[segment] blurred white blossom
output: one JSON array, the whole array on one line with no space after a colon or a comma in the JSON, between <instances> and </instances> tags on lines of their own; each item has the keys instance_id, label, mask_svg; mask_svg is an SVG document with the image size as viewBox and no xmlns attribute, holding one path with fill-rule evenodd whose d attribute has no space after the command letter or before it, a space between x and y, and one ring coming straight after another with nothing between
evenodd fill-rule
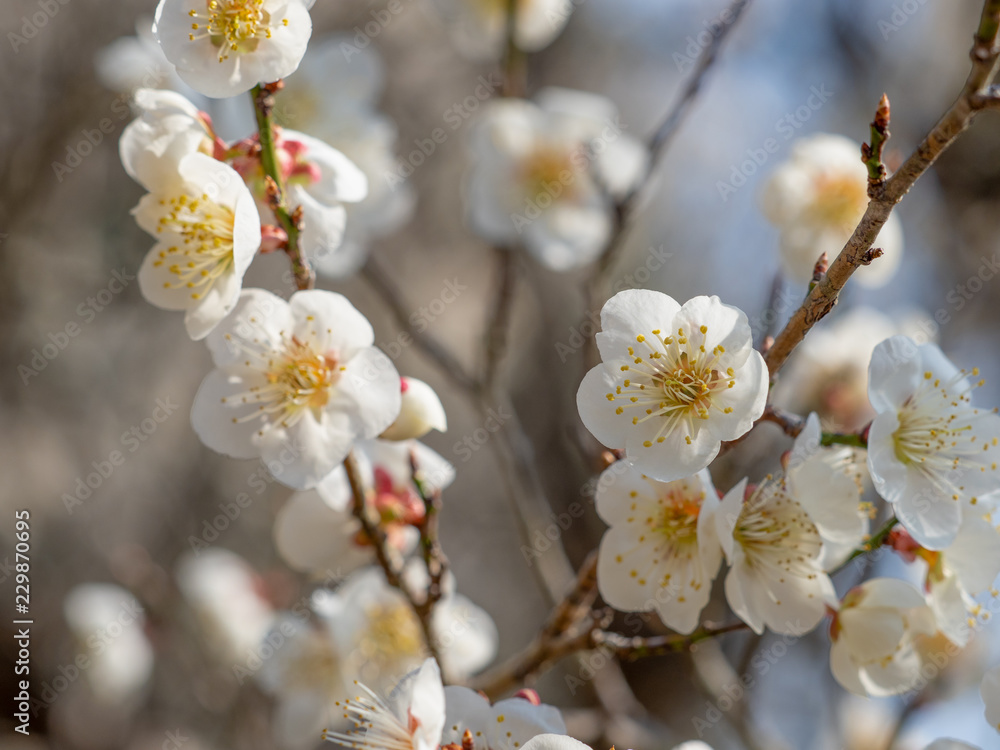
<instances>
[{"instance_id":1,"label":"blurred white blossom","mask_svg":"<svg viewBox=\"0 0 1000 750\"><path fill-rule=\"evenodd\" d=\"M805 284L812 279L814 266L824 251L830 262L839 254L862 217L868 205L868 172L861 160L860 145L840 135L817 134L794 142L789 159L777 168L762 188L761 203L764 214L780 231L780 250L783 271L794 281ZM903 251L903 234L897 214L891 214L874 242L874 246L884 250L884 255L869 266L859 268L854 277L863 286L878 287L889 282L899 266Z\"/></svg>"},{"instance_id":2,"label":"blurred white blossom","mask_svg":"<svg viewBox=\"0 0 1000 750\"><path fill-rule=\"evenodd\" d=\"M503 53L507 35L508 10L509 4L506 0L434 0L435 5L450 28L456 45L463 54L475 60L499 58ZM549 45L563 29L571 14L574 6L573 0L515 0L514 44L522 51L535 52Z\"/></svg>"},{"instance_id":3,"label":"blurred white blossom","mask_svg":"<svg viewBox=\"0 0 1000 750\"><path fill-rule=\"evenodd\" d=\"M614 203L635 187L646 171L648 156L643 145L627 133L612 102L598 95L566 89L550 88L539 92L535 103L513 98L493 101L483 111L470 141L475 161L469 179L466 209L471 228L487 240L505 246L522 245L540 262L553 270L565 271L594 261L609 242L614 222Z\"/></svg>"}]
</instances>

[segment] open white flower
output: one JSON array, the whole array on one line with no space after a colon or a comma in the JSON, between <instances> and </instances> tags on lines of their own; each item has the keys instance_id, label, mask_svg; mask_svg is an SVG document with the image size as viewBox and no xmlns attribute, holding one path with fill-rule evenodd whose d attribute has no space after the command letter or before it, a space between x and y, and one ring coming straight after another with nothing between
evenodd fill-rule
<instances>
[{"instance_id":1,"label":"open white flower","mask_svg":"<svg viewBox=\"0 0 1000 750\"><path fill-rule=\"evenodd\" d=\"M376 690L386 690L403 675L418 666L428 654L420 624L405 597L387 583L382 569L374 566L353 572L335 592L319 591L313 598L313 610L337 622L336 636L339 650L344 656L344 670ZM497 646L497 630L489 615L462 595L454 593L454 582L449 578L444 581L445 595L435 607L431 628L441 647L445 672L457 679L467 678L487 665L495 657ZM421 562L414 560L405 569L405 579L414 591L426 590L427 571Z\"/></svg>"},{"instance_id":2,"label":"open white flower","mask_svg":"<svg viewBox=\"0 0 1000 750\"><path fill-rule=\"evenodd\" d=\"M937 629L934 615L921 594L908 583L897 579L874 578L851 590L842 601L830 629L832 643L830 655L831 670L836 680L846 689L856 694L878 697L898 694L909 690L919 682L922 661L914 641L921 635L933 635Z\"/></svg>"},{"instance_id":3,"label":"open white flower","mask_svg":"<svg viewBox=\"0 0 1000 750\"><path fill-rule=\"evenodd\" d=\"M309 624L304 618L285 613L278 618L268 636L261 644L262 659L255 676L264 691L277 699L271 728L279 745L286 748L313 748L317 738L333 716L340 714L336 704L351 687L341 668L341 659L333 633L337 624L318 615L316 625Z\"/></svg>"},{"instance_id":4,"label":"open white flower","mask_svg":"<svg viewBox=\"0 0 1000 750\"><path fill-rule=\"evenodd\" d=\"M399 417L380 437L385 440L407 440L421 437L433 429L442 432L447 431L447 417L443 406L436 392L426 383L415 378L403 376L401 380L401 389L402 403Z\"/></svg>"},{"instance_id":5,"label":"open white flower","mask_svg":"<svg viewBox=\"0 0 1000 750\"><path fill-rule=\"evenodd\" d=\"M261 289L244 290L233 313L206 339L217 369L207 376L193 401L192 425L207 447L235 458L262 457L279 482L300 490L314 487L340 464L356 440L376 437L397 418L400 406L399 376L388 357L372 346L375 337L371 325L343 295L321 290L298 291L289 302Z\"/></svg>"},{"instance_id":6,"label":"open white flower","mask_svg":"<svg viewBox=\"0 0 1000 750\"><path fill-rule=\"evenodd\" d=\"M319 41L313 40L295 76L291 77L277 97L276 113L283 123L308 132L349 157L367 179L368 191L363 200L346 202L346 226L341 244L323 247L311 257L319 274L340 279L356 272L365 261L371 239L391 234L411 218L416 203L414 190L400 171L395 158L397 130L393 121L377 110L377 102L384 85L384 65L373 45L359 49L350 34L332 34ZM331 89L330 80L338 84Z\"/></svg>"},{"instance_id":7,"label":"open white flower","mask_svg":"<svg viewBox=\"0 0 1000 750\"><path fill-rule=\"evenodd\" d=\"M455 44L463 54L473 59L499 58L506 38L508 3L504 0L436 0L436 4L442 16L451 28ZM514 33L514 42L521 51L534 52L546 47L561 32L573 10L574 4L572 0L517 0Z\"/></svg>"},{"instance_id":8,"label":"open white flower","mask_svg":"<svg viewBox=\"0 0 1000 750\"><path fill-rule=\"evenodd\" d=\"M869 517L861 502L861 481L851 448L843 446L822 447L821 443L822 433L818 416L813 412L808 417L801 433L796 439L785 469L786 485L790 494L806 512L815 525L823 544L817 563L824 570L831 570L840 565L844 560L865 538L869 529Z\"/></svg>"},{"instance_id":9,"label":"open white flower","mask_svg":"<svg viewBox=\"0 0 1000 750\"><path fill-rule=\"evenodd\" d=\"M665 625L681 633L690 633L697 627L701 611L709 601L712 583L723 559L717 535L714 515L719 499L706 469L691 477L664 483L650 479L631 466L612 465L602 475L596 495L596 507L601 518L611 526L602 539L598 561L598 585L602 597L610 606L623 611L656 611Z\"/></svg>"},{"instance_id":10,"label":"open white flower","mask_svg":"<svg viewBox=\"0 0 1000 750\"><path fill-rule=\"evenodd\" d=\"M117 585L101 583L87 583L75 587L67 594L63 607L67 622L82 655L89 659L89 665L84 672L88 684L97 698L103 703L111 705L130 703L138 698L152 675L154 662L153 649L143 631L145 617L142 608L129 592Z\"/></svg>"},{"instance_id":11,"label":"open white flower","mask_svg":"<svg viewBox=\"0 0 1000 750\"><path fill-rule=\"evenodd\" d=\"M613 223L613 201L630 191L644 174L649 159L644 146L626 133L613 104L601 96L564 89L544 89L536 98L537 104L513 98L491 102L484 110L471 140L476 161L470 176L467 207L468 220L474 230L489 241L506 246L521 244L544 265L561 272L595 261L609 239Z\"/></svg>"},{"instance_id":12,"label":"open white flower","mask_svg":"<svg viewBox=\"0 0 1000 750\"><path fill-rule=\"evenodd\" d=\"M481 694L462 686L447 686L445 690L446 716L441 745L454 744L466 750L517 750L523 747L528 740L540 734L565 734L566 728L560 712L555 707L535 702L536 695L518 696L492 704ZM462 741L468 731L471 744Z\"/></svg>"},{"instance_id":13,"label":"open white flower","mask_svg":"<svg viewBox=\"0 0 1000 750\"><path fill-rule=\"evenodd\" d=\"M1000 459L1000 417L995 412L972 407L970 377L978 377L978 370L960 371L933 344L919 346L907 337L895 336L878 345L870 362L869 397L878 416L873 420L868 437L868 466L876 489L883 498L893 504L898 519L923 547L940 550L953 542L963 517L963 507L978 503L1000 487L997 463Z\"/></svg>"},{"instance_id":14,"label":"open white flower","mask_svg":"<svg viewBox=\"0 0 1000 750\"><path fill-rule=\"evenodd\" d=\"M860 145L840 135L818 134L795 141L790 158L776 169L763 188L761 203L764 214L780 231L780 250L783 269L788 276L799 283L809 283L816 262L824 251L831 261L840 253L867 208L867 170L860 158ZM898 218L893 214L884 225L873 245L883 249L885 254L867 267L858 269L855 277L861 285L876 287L886 284L897 271L903 251L902 230Z\"/></svg>"},{"instance_id":15,"label":"open white flower","mask_svg":"<svg viewBox=\"0 0 1000 750\"><path fill-rule=\"evenodd\" d=\"M155 17L154 32L168 60L176 66L178 75L194 89L210 97L223 98L244 93L257 84L278 81L294 72L305 52L312 28L309 12L310 0L160 0Z\"/></svg>"},{"instance_id":16,"label":"open white flower","mask_svg":"<svg viewBox=\"0 0 1000 750\"><path fill-rule=\"evenodd\" d=\"M819 564L823 540L815 524L798 499L786 477L774 478L769 476L744 499L747 491L747 480L742 481L727 493L715 515L721 544L731 567L725 582L727 600L733 611L757 633L762 633L765 626L778 633L799 636L813 629L824 615L828 604L836 599L832 581ZM820 496L814 501L821 504L826 487L796 487L798 492L811 492Z\"/></svg>"},{"instance_id":17,"label":"open white flower","mask_svg":"<svg viewBox=\"0 0 1000 750\"><path fill-rule=\"evenodd\" d=\"M243 278L261 243L260 219L249 191L235 170L203 153L190 153L173 166L166 160L138 162L137 179L150 190L133 210L137 223L158 241L149 252L137 275L143 297L160 309L184 311L187 334L196 341L205 337L237 306Z\"/></svg>"},{"instance_id":18,"label":"open white flower","mask_svg":"<svg viewBox=\"0 0 1000 750\"><path fill-rule=\"evenodd\" d=\"M277 515L274 528L275 543L279 554L294 569L316 574L335 569L341 576L374 561L374 551L351 511L352 493L344 468L339 466L313 490L293 495ZM424 519L425 508L411 477L410 456L412 451L424 483L430 491L441 491L454 480L454 468L436 452L415 440L396 442L374 440L358 442L355 453L363 482L373 490L372 505L378 514L389 543L405 556L414 550L420 534L413 525Z\"/></svg>"},{"instance_id":19,"label":"open white flower","mask_svg":"<svg viewBox=\"0 0 1000 750\"><path fill-rule=\"evenodd\" d=\"M355 723L354 733L325 732L323 738L357 750L438 750L445 721L445 695L438 664L428 657L418 669L406 675L385 699L381 698L375 691L360 683L356 685L361 692L354 698L343 703L344 717Z\"/></svg>"},{"instance_id":20,"label":"open white flower","mask_svg":"<svg viewBox=\"0 0 1000 750\"><path fill-rule=\"evenodd\" d=\"M750 327L745 314L713 297L695 297L682 306L666 294L645 290L625 290L607 302L601 312L602 331L595 336L603 362L586 373L576 397L583 424L608 448L624 448L628 458L641 473L664 482L691 476L707 466L718 453L722 441L735 439L746 433L763 413L768 391L768 374L762 356L753 349Z\"/></svg>"},{"instance_id":21,"label":"open white flower","mask_svg":"<svg viewBox=\"0 0 1000 750\"><path fill-rule=\"evenodd\" d=\"M980 689L980 693L985 706L985 716L991 726L1000 732L1000 666L988 670L983 678Z\"/></svg>"}]
</instances>

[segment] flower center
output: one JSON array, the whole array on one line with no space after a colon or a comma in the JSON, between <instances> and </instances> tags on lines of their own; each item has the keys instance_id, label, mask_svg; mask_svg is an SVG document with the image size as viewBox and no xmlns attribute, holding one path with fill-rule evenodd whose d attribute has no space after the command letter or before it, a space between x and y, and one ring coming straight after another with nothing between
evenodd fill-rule
<instances>
[{"instance_id":1,"label":"flower center","mask_svg":"<svg viewBox=\"0 0 1000 750\"><path fill-rule=\"evenodd\" d=\"M413 733L416 729L415 719L407 709L407 722L400 718L385 701L363 684L354 682L363 693L348 701L336 701L335 706L343 711L343 718L354 723L354 732L347 733L323 730L322 738L356 750L411 750L414 746Z\"/></svg>"},{"instance_id":2,"label":"flower center","mask_svg":"<svg viewBox=\"0 0 1000 750\"><path fill-rule=\"evenodd\" d=\"M703 344L696 344L681 326L675 336L662 336L660 329L653 329L651 340L640 334L636 338L640 353L633 347L627 347L633 362L620 368L627 376L614 392L605 394L610 402L627 399L628 403L616 408L617 415L625 415L625 409L640 408L645 414L632 417L633 426L657 417L663 421L655 438L655 442L663 442L665 434L676 429L684 429L686 441L690 444L698 420L708 420L713 409L729 414L733 407L721 407L714 401L718 393L736 385L733 367L721 372L720 358L726 351L720 344L708 352ZM699 328L702 342L708 330L705 325ZM644 445L649 448L653 441L645 441Z\"/></svg>"},{"instance_id":3,"label":"flower center","mask_svg":"<svg viewBox=\"0 0 1000 750\"><path fill-rule=\"evenodd\" d=\"M263 9L264 0L208 0L205 11L190 10L188 14L193 20L189 37L192 41L207 37L218 50L218 61L223 62L233 54L242 54L256 50L261 39L271 39L271 18L269 13ZM288 19L282 19L281 24L288 26Z\"/></svg>"},{"instance_id":4,"label":"flower center","mask_svg":"<svg viewBox=\"0 0 1000 750\"><path fill-rule=\"evenodd\" d=\"M733 532L733 539L743 548L748 566L755 568L777 568L794 576L815 578L815 561L821 552L822 540L814 523L805 511L789 494L784 479L776 480L769 476L764 480L744 503Z\"/></svg>"},{"instance_id":5,"label":"flower center","mask_svg":"<svg viewBox=\"0 0 1000 750\"><path fill-rule=\"evenodd\" d=\"M169 264L167 270L177 278L174 282L164 281L164 288L191 288L191 299L200 299L218 278L233 267L233 231L235 216L230 208L217 204L204 194L198 199L182 193L178 197L160 199L159 203L161 214L158 220L157 233L171 233L181 241L160 251L153 265L159 267Z\"/></svg>"},{"instance_id":6,"label":"flower center","mask_svg":"<svg viewBox=\"0 0 1000 750\"><path fill-rule=\"evenodd\" d=\"M321 411L326 405L345 368L331 353L316 353L310 344L292 336L279 351L268 349L259 350L241 342L237 344L249 355L244 365L259 372L265 382L231 397L222 399L223 403L238 404L259 403L258 409L240 418L233 418L233 422L244 422L260 418L265 424L274 423L286 428L293 426L307 411L312 410L317 421L321 419ZM227 335L227 340L233 343L232 337Z\"/></svg>"},{"instance_id":7,"label":"flower center","mask_svg":"<svg viewBox=\"0 0 1000 750\"><path fill-rule=\"evenodd\" d=\"M982 413L971 405L971 390L984 384L980 379L974 386L964 382L969 373L962 371L945 384L928 370L919 386L898 411L899 428L893 433L895 455L900 462L923 473L936 489L949 494L958 501L963 488L959 483L965 470L975 469L995 471L998 465L985 454L998 445L996 436L984 441L976 435L976 419ZM973 369L971 375L978 376L978 369Z\"/></svg>"},{"instance_id":8,"label":"flower center","mask_svg":"<svg viewBox=\"0 0 1000 750\"><path fill-rule=\"evenodd\" d=\"M571 198L574 193L573 184L577 178L578 171L573 162L572 151L556 146L543 146L535 149L520 165L521 180L525 186L525 191L532 201L537 201L546 195L553 201L563 197Z\"/></svg>"},{"instance_id":9,"label":"flower center","mask_svg":"<svg viewBox=\"0 0 1000 750\"><path fill-rule=\"evenodd\" d=\"M862 216L868 203L867 186L864 180L853 174L836 173L821 175L814 183L816 193L813 201L809 208L809 213L814 221L837 227L854 227Z\"/></svg>"},{"instance_id":10,"label":"flower center","mask_svg":"<svg viewBox=\"0 0 1000 750\"><path fill-rule=\"evenodd\" d=\"M319 690L326 693L343 688L339 678L340 670L339 660L332 646L326 639L312 633L307 636L308 640L302 645L301 650L292 661L288 669L288 687L296 687Z\"/></svg>"},{"instance_id":11,"label":"flower center","mask_svg":"<svg viewBox=\"0 0 1000 750\"><path fill-rule=\"evenodd\" d=\"M366 659L390 663L402 657L421 657L424 653L423 640L419 624L412 610L401 603L376 604L366 608L367 627L358 644L358 649Z\"/></svg>"},{"instance_id":12,"label":"flower center","mask_svg":"<svg viewBox=\"0 0 1000 750\"><path fill-rule=\"evenodd\" d=\"M675 547L686 547L692 545L697 545L697 530L699 517L704 494L695 495L688 491L674 489L662 494L658 500L661 507L661 514L655 523L654 530L663 536L669 544Z\"/></svg>"}]
</instances>

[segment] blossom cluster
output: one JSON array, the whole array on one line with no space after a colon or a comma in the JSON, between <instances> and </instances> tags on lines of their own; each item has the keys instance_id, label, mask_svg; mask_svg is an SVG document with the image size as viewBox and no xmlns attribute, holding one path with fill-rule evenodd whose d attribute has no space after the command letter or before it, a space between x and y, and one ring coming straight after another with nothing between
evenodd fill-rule
<instances>
[{"instance_id":1,"label":"blossom cluster","mask_svg":"<svg viewBox=\"0 0 1000 750\"><path fill-rule=\"evenodd\" d=\"M302 284L289 298L244 284L253 261L268 253L287 253L296 270L342 279L364 266L370 241L400 229L415 209L412 186L391 179L396 126L376 108L384 77L380 59L340 36L309 47L312 0L161 0L149 36L126 54L159 54L176 75L163 79L179 90L140 88L134 95L136 118L121 135L120 156L125 172L145 190L132 215L154 241L137 275L142 294L154 307L183 313L187 335L205 343L214 365L192 399L191 426L207 448L237 459L260 459L292 494L276 514L272 541L283 563L317 585L299 604L277 609L261 595L247 563L220 550L180 561L176 586L204 624L210 648L236 661L270 647L271 657L246 660L236 673L275 698L275 731L282 746L305 747L319 736L359 750L590 750L569 736L560 712L529 689L498 703L459 685L493 662L499 636L488 613L456 591L455 578L435 568L431 518L456 469L418 438L448 428L444 405L429 385L401 374L376 344L373 326L345 295ZM1000 573L1000 535L992 520L1000 500L1000 416L971 402L980 371L958 369L934 343L917 344L900 324L859 321L871 340L851 340L840 361L820 337L806 376L821 403L804 417L783 417L793 443L780 460L717 491L711 464L775 411L786 387L774 381L746 314L713 295L681 302L655 290L625 290L604 304L596 346L601 361L584 375L575 400L586 430L615 454L597 484L596 511L607 526L596 557L597 588L606 605L624 612L653 612L678 635L708 632L702 618L718 576L729 608L749 630L801 637L828 620L831 674L847 690L862 696L893 696L915 688L939 640L964 648L982 622L981 597ZM466 182L466 217L471 230L500 249L523 252L553 272L569 272L600 260L620 231L624 207L652 171L652 155L604 97L552 86L530 100L508 95L486 104L469 133L473 156ZM809 284L865 213L868 181L856 145L839 136L819 135L799 141L762 193L762 212L779 230L783 274L792 282ZM542 48L560 32L574 4L565 0L517 1L514 19L499 4L440 1L459 46L497 58L504 41L523 52ZM151 673L151 645L137 629L91 675L111 699L139 690ZM901 579L874 577L838 594L836 575L850 560L885 544L922 578L922 590ZM123 593L93 586L68 598L67 619L86 638ZM230 139L205 100L251 93L258 131ZM878 239L886 258L859 275L871 287L886 283L900 262L903 236L894 216ZM1000 672L992 671L981 685L989 722L1000 729ZM879 509L864 497L873 490L892 511L887 524L872 530ZM837 387L819 370L835 364ZM830 415L851 429L833 431ZM700 742L676 750L712 750Z\"/></svg>"}]
</instances>

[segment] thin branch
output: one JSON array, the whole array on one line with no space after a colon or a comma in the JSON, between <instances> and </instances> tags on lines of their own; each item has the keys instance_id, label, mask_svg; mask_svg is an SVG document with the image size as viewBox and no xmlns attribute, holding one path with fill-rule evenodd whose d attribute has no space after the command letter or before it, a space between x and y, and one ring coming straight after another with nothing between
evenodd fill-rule
<instances>
[{"instance_id":1,"label":"thin branch","mask_svg":"<svg viewBox=\"0 0 1000 750\"><path fill-rule=\"evenodd\" d=\"M637 200L673 139L685 121L701 89L707 74L715 62L723 43L752 0L733 0L725 13L731 18L703 50L682 92L646 145L650 155L650 162L646 180L635 187L616 205L612 235L608 245L598 262L591 281L594 285L599 283L611 268L624 246L624 242Z\"/></svg>"},{"instance_id":2,"label":"thin branch","mask_svg":"<svg viewBox=\"0 0 1000 750\"><path fill-rule=\"evenodd\" d=\"M875 197L885 181L888 173L882 159L884 147L890 136L888 128L890 123L890 105L887 95L883 93L875 117L870 126L871 136L871 144L862 144L862 160L868 169L869 191L869 197Z\"/></svg>"},{"instance_id":3,"label":"thin branch","mask_svg":"<svg viewBox=\"0 0 1000 750\"><path fill-rule=\"evenodd\" d=\"M389 584L401 592L414 612L420 625L429 654L443 667L436 637L433 631L431 615L433 607L426 596L422 599L414 595L402 577L402 563L390 545L371 504L367 500L368 493L355 456L352 451L345 459L343 463L352 492L352 513L359 522L368 541L373 545L378 563L382 569Z\"/></svg>"},{"instance_id":4,"label":"thin branch","mask_svg":"<svg viewBox=\"0 0 1000 750\"><path fill-rule=\"evenodd\" d=\"M444 347L432 337L414 327L410 322L410 312L401 291L373 257L369 257L361 273L389 309L401 329L412 338L414 344L431 360L436 364L439 370L457 386L468 393L478 393L481 387L479 383L467 373L462 364Z\"/></svg>"},{"instance_id":5,"label":"thin branch","mask_svg":"<svg viewBox=\"0 0 1000 750\"><path fill-rule=\"evenodd\" d=\"M485 359L482 377L483 388L488 390L496 380L500 364L506 350L517 278L516 258L513 249L498 247L495 251L498 268L495 297L492 314L489 320L484 349Z\"/></svg>"},{"instance_id":6,"label":"thin branch","mask_svg":"<svg viewBox=\"0 0 1000 750\"><path fill-rule=\"evenodd\" d=\"M299 290L313 289L315 283L315 275L305 258L299 242L302 226L301 210L290 212L286 201L284 185L280 172L274 137L274 124L272 115L274 106L274 93L281 88L281 81L273 84L257 85L251 91L257 125L260 148L260 161L265 177L268 204L288 238L284 248L290 260L296 285Z\"/></svg>"},{"instance_id":7,"label":"thin branch","mask_svg":"<svg viewBox=\"0 0 1000 750\"><path fill-rule=\"evenodd\" d=\"M893 515L862 545L851 553L838 570L842 569L846 564L863 555L875 550L884 544L893 529L898 524L898 519Z\"/></svg>"},{"instance_id":8,"label":"thin branch","mask_svg":"<svg viewBox=\"0 0 1000 750\"><path fill-rule=\"evenodd\" d=\"M997 32L1000 27L1000 0L987 0L971 54L972 70L959 97L896 173L880 185L872 186L872 196L866 211L858 226L823 278L810 292L802 306L795 312L764 357L772 380L791 353L813 326L832 310L842 289L857 268L871 262L878 253L871 247L895 206L924 173L970 124L983 106L984 98L990 95L989 85L995 73L998 57Z\"/></svg>"},{"instance_id":9,"label":"thin branch","mask_svg":"<svg viewBox=\"0 0 1000 750\"><path fill-rule=\"evenodd\" d=\"M434 606L443 596L442 580L447 572L449 563L440 543L438 522L442 505L440 488L430 488L422 477L415 451L410 451L411 478L424 504L425 511L424 520L417 526L420 536L422 555L428 571L429 579L425 600L422 604L422 609L426 609L426 614L420 615L429 620Z\"/></svg>"}]
</instances>

